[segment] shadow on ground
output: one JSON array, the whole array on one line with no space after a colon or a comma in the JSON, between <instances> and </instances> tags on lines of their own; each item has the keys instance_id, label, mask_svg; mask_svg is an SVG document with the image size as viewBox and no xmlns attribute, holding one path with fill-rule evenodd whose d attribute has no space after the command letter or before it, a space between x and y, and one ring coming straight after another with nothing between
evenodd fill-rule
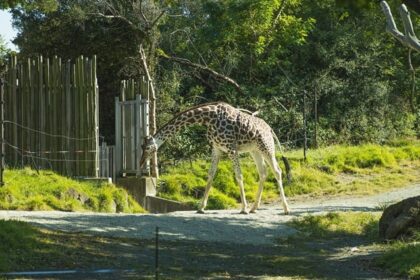
<instances>
[{"instance_id":1,"label":"shadow on ground","mask_svg":"<svg viewBox=\"0 0 420 280\"><path fill-rule=\"evenodd\" d=\"M282 238L271 244L248 244L237 242L218 242L180 239L160 240L159 245L159 271L160 279L253 279L277 277L312 279L383 279L389 276L375 269L371 263L375 252L367 251L351 253L351 248L360 248L372 243L359 235L330 233L325 230L323 238L310 239L306 238ZM64 279L153 279L155 274L155 240L151 239L104 237L100 237L76 233L60 233L56 239L54 251L65 252L65 258L58 258L52 259L49 250L43 250L42 244L36 248L36 253L34 257L41 261L33 262L33 266L27 266L28 262L14 265L21 270L94 269L110 268L124 270L134 268L135 272L116 274L97 274L81 273L70 275L59 275L36 278ZM67 221L76 224L81 228L90 226L89 217L81 216L77 218L73 217ZM248 227L241 223L242 219L231 218L229 224L230 230L235 232L235 227ZM127 231L141 230L142 226L148 226L147 221L139 222L131 228L119 229ZM248 239L247 235L236 236L238 241ZM212 222L226 223L225 219L216 219ZM106 215L102 219L110 219ZM249 228L252 235L254 229ZM174 233L178 229L171 229ZM172 220L180 217L171 217Z\"/></svg>"}]
</instances>

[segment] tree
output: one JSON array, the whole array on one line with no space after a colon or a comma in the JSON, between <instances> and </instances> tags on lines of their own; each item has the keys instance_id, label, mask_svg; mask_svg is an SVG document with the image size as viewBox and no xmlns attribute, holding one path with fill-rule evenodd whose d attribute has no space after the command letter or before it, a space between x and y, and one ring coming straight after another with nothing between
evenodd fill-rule
<instances>
[{"instance_id":1,"label":"tree","mask_svg":"<svg viewBox=\"0 0 420 280\"><path fill-rule=\"evenodd\" d=\"M385 0L382 0L380 3L384 14L386 18L387 24L386 30L395 38L399 41L405 46L409 49L409 54L408 58L409 64L409 68L412 74L412 86L410 102L413 113L417 113L417 128L419 128L420 118L420 111L417 112L420 101L420 96L416 92L416 81L415 70L412 64L411 50L413 50L420 53L420 41L417 37L414 30L412 21L409 12L405 3L418 12L420 11L420 1L403 1L399 8L400 16L401 16L404 28L404 34L399 30L396 24L390 8L388 4Z\"/></svg>"},{"instance_id":2,"label":"tree","mask_svg":"<svg viewBox=\"0 0 420 280\"><path fill-rule=\"evenodd\" d=\"M0 2L0 9L8 9L20 7L26 10L39 10L45 12L49 12L54 11L57 9L58 5L57 0L36 0L32 1L24 0L5 0Z\"/></svg>"}]
</instances>

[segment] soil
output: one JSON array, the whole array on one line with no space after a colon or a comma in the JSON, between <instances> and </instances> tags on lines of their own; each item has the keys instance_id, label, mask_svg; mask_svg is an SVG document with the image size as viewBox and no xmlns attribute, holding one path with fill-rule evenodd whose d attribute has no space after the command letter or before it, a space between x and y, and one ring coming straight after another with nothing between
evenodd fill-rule
<instances>
[{"instance_id":1,"label":"soil","mask_svg":"<svg viewBox=\"0 0 420 280\"><path fill-rule=\"evenodd\" d=\"M155 278L155 244L156 228L159 227L159 279L357 279L393 279L390 275L372 266L372 261L379 252L378 247L360 238L343 237L330 240L311 242L281 242L286 238L295 234L297 230L285 224L292 219L307 214L320 214L332 211L347 211L380 212L387 204L420 194L420 185L414 185L409 187L373 196L357 197L333 197L318 199L308 197L288 200L292 215L284 215L279 203L262 206L256 214L242 215L238 210L221 210L209 211L204 214L198 214L193 211L176 212L167 214L140 214L136 215L57 212L0 211L0 219L12 219L26 221L40 227L82 235L104 236L108 241L106 246L100 249L107 252L95 259L95 267L85 263L76 264L81 269L106 268L119 269L114 273L89 273L81 271L76 274L68 274L43 276L42 279L130 279ZM62 269L52 266L49 270Z\"/></svg>"}]
</instances>

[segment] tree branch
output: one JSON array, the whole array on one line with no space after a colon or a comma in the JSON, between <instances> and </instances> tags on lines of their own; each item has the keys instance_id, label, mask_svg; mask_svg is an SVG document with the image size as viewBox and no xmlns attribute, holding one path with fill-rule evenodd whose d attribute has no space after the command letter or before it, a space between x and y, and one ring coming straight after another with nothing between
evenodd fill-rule
<instances>
[{"instance_id":1,"label":"tree branch","mask_svg":"<svg viewBox=\"0 0 420 280\"><path fill-rule=\"evenodd\" d=\"M153 28L154 26L165 13L164 9L153 21L149 27L149 29Z\"/></svg>"},{"instance_id":2,"label":"tree branch","mask_svg":"<svg viewBox=\"0 0 420 280\"><path fill-rule=\"evenodd\" d=\"M287 1L288 0L283 0L279 8L276 16L274 20L272 25L273 27L276 26L285 7L285 5Z\"/></svg>"},{"instance_id":3,"label":"tree branch","mask_svg":"<svg viewBox=\"0 0 420 280\"><path fill-rule=\"evenodd\" d=\"M126 17L118 15L106 15L102 13L96 12L98 13L89 13L92 15L101 17L109 19L119 19L125 22L129 25L134 28L136 28L136 26L129 20Z\"/></svg>"},{"instance_id":4,"label":"tree branch","mask_svg":"<svg viewBox=\"0 0 420 280\"><path fill-rule=\"evenodd\" d=\"M221 74L210 68L202 65L194 63L187 59L183 58L176 57L165 55L167 54L159 54L159 56L163 58L186 66L191 67L200 71L205 72L211 75L215 78L226 82L230 84L235 88L238 93L243 94L243 92L241 88L237 82L231 78L222 74Z\"/></svg>"}]
</instances>

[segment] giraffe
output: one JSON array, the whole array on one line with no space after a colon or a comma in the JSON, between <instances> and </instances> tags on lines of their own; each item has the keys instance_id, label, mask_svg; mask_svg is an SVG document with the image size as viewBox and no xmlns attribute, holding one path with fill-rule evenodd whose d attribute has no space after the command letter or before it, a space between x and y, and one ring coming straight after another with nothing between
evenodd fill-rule
<instances>
[{"instance_id":1,"label":"giraffe","mask_svg":"<svg viewBox=\"0 0 420 280\"><path fill-rule=\"evenodd\" d=\"M255 213L259 207L263 189L263 185L267 177L267 172L266 163L270 166L274 173L279 190L284 212L286 215L290 212L284 191L282 181L282 173L275 156L275 147L274 138L278 140L271 128L265 121L251 114L246 113L226 103L220 102L215 102L211 103L205 103L189 109L178 114L151 137L146 140L143 146L143 153L140 163L141 167L148 160L153 152L157 151L164 142L173 135L179 132L183 128L195 124L207 126L207 138L212 146L212 151L211 166L209 170L207 182L204 194L199 208L198 213L203 213L208 201L209 194L221 155L224 151L233 162L234 171L236 182L239 187L242 207L240 213L245 214L249 214L243 183L243 178L240 167L239 158L239 154L249 152L255 162L259 175L259 186L256 195L255 201L250 210L251 213Z\"/></svg>"}]
</instances>

